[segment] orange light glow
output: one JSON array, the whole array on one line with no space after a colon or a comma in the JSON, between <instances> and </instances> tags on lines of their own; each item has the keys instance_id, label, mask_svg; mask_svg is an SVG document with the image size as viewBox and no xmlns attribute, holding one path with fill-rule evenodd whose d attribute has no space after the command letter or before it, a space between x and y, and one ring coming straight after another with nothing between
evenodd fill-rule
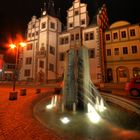
<instances>
[{"instance_id":1,"label":"orange light glow","mask_svg":"<svg viewBox=\"0 0 140 140\"><path fill-rule=\"evenodd\" d=\"M28 45L24 42L20 42L19 45L22 47L24 47Z\"/></svg>"},{"instance_id":2,"label":"orange light glow","mask_svg":"<svg viewBox=\"0 0 140 140\"><path fill-rule=\"evenodd\" d=\"M9 45L11 49L17 48L16 47L16 45L15 44L11 44Z\"/></svg>"}]
</instances>

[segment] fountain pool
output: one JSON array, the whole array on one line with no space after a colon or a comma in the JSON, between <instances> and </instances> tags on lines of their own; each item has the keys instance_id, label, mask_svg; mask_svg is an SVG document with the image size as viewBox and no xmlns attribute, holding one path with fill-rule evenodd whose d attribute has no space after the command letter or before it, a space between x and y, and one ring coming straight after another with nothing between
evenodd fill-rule
<instances>
[{"instance_id":1,"label":"fountain pool","mask_svg":"<svg viewBox=\"0 0 140 140\"><path fill-rule=\"evenodd\" d=\"M64 76L64 85L62 91L60 95L53 95L51 98L47 97L43 99L35 105L34 110L35 117L45 126L53 131L66 138L63 139L76 140L118 140L123 138L123 140L127 139L140 139L139 131L140 129L140 117L133 113L128 112L112 104L107 104L102 97L90 79L88 49L82 45L80 48L74 49L74 48L69 50L66 55L66 60Z\"/></svg>"}]
</instances>

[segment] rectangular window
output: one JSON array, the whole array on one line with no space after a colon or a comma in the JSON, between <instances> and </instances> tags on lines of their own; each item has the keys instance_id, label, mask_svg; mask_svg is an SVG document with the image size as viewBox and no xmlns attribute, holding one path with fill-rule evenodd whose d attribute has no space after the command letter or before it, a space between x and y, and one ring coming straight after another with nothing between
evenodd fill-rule
<instances>
[{"instance_id":1,"label":"rectangular window","mask_svg":"<svg viewBox=\"0 0 140 140\"><path fill-rule=\"evenodd\" d=\"M55 29L55 23L51 22L50 24L50 28Z\"/></svg>"},{"instance_id":2,"label":"rectangular window","mask_svg":"<svg viewBox=\"0 0 140 140\"><path fill-rule=\"evenodd\" d=\"M42 30L43 29L46 28L46 22L43 22L41 25Z\"/></svg>"},{"instance_id":3,"label":"rectangular window","mask_svg":"<svg viewBox=\"0 0 140 140\"><path fill-rule=\"evenodd\" d=\"M36 31L36 37L38 35L38 31Z\"/></svg>"},{"instance_id":4,"label":"rectangular window","mask_svg":"<svg viewBox=\"0 0 140 140\"><path fill-rule=\"evenodd\" d=\"M68 44L69 40L68 37L65 37L65 44Z\"/></svg>"},{"instance_id":5,"label":"rectangular window","mask_svg":"<svg viewBox=\"0 0 140 140\"><path fill-rule=\"evenodd\" d=\"M114 33L113 34L113 39L118 39L118 33L116 32Z\"/></svg>"},{"instance_id":6,"label":"rectangular window","mask_svg":"<svg viewBox=\"0 0 140 140\"><path fill-rule=\"evenodd\" d=\"M50 53L54 55L55 53L55 48L51 46L50 47Z\"/></svg>"},{"instance_id":7,"label":"rectangular window","mask_svg":"<svg viewBox=\"0 0 140 140\"><path fill-rule=\"evenodd\" d=\"M28 37L31 37L31 33L28 33Z\"/></svg>"},{"instance_id":8,"label":"rectangular window","mask_svg":"<svg viewBox=\"0 0 140 140\"><path fill-rule=\"evenodd\" d=\"M64 53L60 53L59 55L59 59L60 61L64 61Z\"/></svg>"},{"instance_id":9,"label":"rectangular window","mask_svg":"<svg viewBox=\"0 0 140 140\"><path fill-rule=\"evenodd\" d=\"M127 47L123 47L123 54L128 54L128 48Z\"/></svg>"},{"instance_id":10,"label":"rectangular window","mask_svg":"<svg viewBox=\"0 0 140 140\"><path fill-rule=\"evenodd\" d=\"M111 49L107 49L107 56L111 56Z\"/></svg>"},{"instance_id":11,"label":"rectangular window","mask_svg":"<svg viewBox=\"0 0 140 140\"><path fill-rule=\"evenodd\" d=\"M121 37L124 38L126 38L126 31L122 31L121 33Z\"/></svg>"},{"instance_id":12,"label":"rectangular window","mask_svg":"<svg viewBox=\"0 0 140 140\"><path fill-rule=\"evenodd\" d=\"M44 61L40 60L39 62L39 66L40 68L44 68Z\"/></svg>"},{"instance_id":13,"label":"rectangular window","mask_svg":"<svg viewBox=\"0 0 140 140\"><path fill-rule=\"evenodd\" d=\"M85 41L89 40L89 36L88 38L89 34L87 32L85 35Z\"/></svg>"},{"instance_id":14,"label":"rectangular window","mask_svg":"<svg viewBox=\"0 0 140 140\"><path fill-rule=\"evenodd\" d=\"M70 28L73 27L73 23L70 23L69 26Z\"/></svg>"},{"instance_id":15,"label":"rectangular window","mask_svg":"<svg viewBox=\"0 0 140 140\"><path fill-rule=\"evenodd\" d=\"M76 34L76 40L79 40L79 34Z\"/></svg>"},{"instance_id":16,"label":"rectangular window","mask_svg":"<svg viewBox=\"0 0 140 140\"><path fill-rule=\"evenodd\" d=\"M106 41L109 41L110 39L110 34L106 34Z\"/></svg>"},{"instance_id":17,"label":"rectangular window","mask_svg":"<svg viewBox=\"0 0 140 140\"><path fill-rule=\"evenodd\" d=\"M78 15L79 13L79 11L77 9L75 12L75 15Z\"/></svg>"},{"instance_id":18,"label":"rectangular window","mask_svg":"<svg viewBox=\"0 0 140 140\"><path fill-rule=\"evenodd\" d=\"M30 76L30 69L25 69L24 74L24 76Z\"/></svg>"},{"instance_id":19,"label":"rectangular window","mask_svg":"<svg viewBox=\"0 0 140 140\"><path fill-rule=\"evenodd\" d=\"M94 33L92 31L90 34L90 40L93 40L94 38Z\"/></svg>"},{"instance_id":20,"label":"rectangular window","mask_svg":"<svg viewBox=\"0 0 140 140\"><path fill-rule=\"evenodd\" d=\"M32 37L34 37L34 35L36 34L32 33Z\"/></svg>"},{"instance_id":21,"label":"rectangular window","mask_svg":"<svg viewBox=\"0 0 140 140\"><path fill-rule=\"evenodd\" d=\"M115 48L114 51L114 55L119 55L119 48Z\"/></svg>"},{"instance_id":22,"label":"rectangular window","mask_svg":"<svg viewBox=\"0 0 140 140\"><path fill-rule=\"evenodd\" d=\"M137 46L132 46L131 49L132 47L132 51L133 55L135 53L137 53Z\"/></svg>"},{"instance_id":23,"label":"rectangular window","mask_svg":"<svg viewBox=\"0 0 140 140\"><path fill-rule=\"evenodd\" d=\"M41 47L40 50L43 51L45 50L45 44L43 43L41 43Z\"/></svg>"},{"instance_id":24,"label":"rectangular window","mask_svg":"<svg viewBox=\"0 0 140 140\"><path fill-rule=\"evenodd\" d=\"M49 70L53 72L54 72L54 64L49 63Z\"/></svg>"},{"instance_id":25,"label":"rectangular window","mask_svg":"<svg viewBox=\"0 0 140 140\"><path fill-rule=\"evenodd\" d=\"M27 64L31 64L32 62L32 58L31 57L27 57L25 63Z\"/></svg>"},{"instance_id":26,"label":"rectangular window","mask_svg":"<svg viewBox=\"0 0 140 140\"><path fill-rule=\"evenodd\" d=\"M95 49L90 49L88 50L89 54L89 58L95 58Z\"/></svg>"},{"instance_id":27,"label":"rectangular window","mask_svg":"<svg viewBox=\"0 0 140 140\"><path fill-rule=\"evenodd\" d=\"M40 68L44 68L44 61L40 60L39 62L39 66Z\"/></svg>"},{"instance_id":28,"label":"rectangular window","mask_svg":"<svg viewBox=\"0 0 140 140\"><path fill-rule=\"evenodd\" d=\"M32 50L32 44L28 44L27 46L27 50Z\"/></svg>"},{"instance_id":29,"label":"rectangular window","mask_svg":"<svg viewBox=\"0 0 140 140\"><path fill-rule=\"evenodd\" d=\"M71 37L71 41L74 41L74 35L72 33Z\"/></svg>"},{"instance_id":30,"label":"rectangular window","mask_svg":"<svg viewBox=\"0 0 140 140\"><path fill-rule=\"evenodd\" d=\"M63 45L64 43L64 38L60 38L60 45Z\"/></svg>"},{"instance_id":31,"label":"rectangular window","mask_svg":"<svg viewBox=\"0 0 140 140\"><path fill-rule=\"evenodd\" d=\"M81 25L84 25L85 23L85 19L81 20Z\"/></svg>"},{"instance_id":32,"label":"rectangular window","mask_svg":"<svg viewBox=\"0 0 140 140\"><path fill-rule=\"evenodd\" d=\"M131 29L130 32L130 36L135 36L135 29Z\"/></svg>"},{"instance_id":33,"label":"rectangular window","mask_svg":"<svg viewBox=\"0 0 140 140\"><path fill-rule=\"evenodd\" d=\"M14 70L15 69L15 65L12 65L8 64L7 66L7 70L8 69Z\"/></svg>"}]
</instances>

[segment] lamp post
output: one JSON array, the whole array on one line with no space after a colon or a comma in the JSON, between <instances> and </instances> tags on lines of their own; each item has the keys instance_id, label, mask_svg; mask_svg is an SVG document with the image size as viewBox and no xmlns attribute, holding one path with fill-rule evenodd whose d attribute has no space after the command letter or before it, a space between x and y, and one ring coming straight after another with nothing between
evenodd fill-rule
<instances>
[{"instance_id":1,"label":"lamp post","mask_svg":"<svg viewBox=\"0 0 140 140\"><path fill-rule=\"evenodd\" d=\"M18 70L18 66L19 52L19 47L25 47L26 45L26 43L25 42L21 42L16 45L17 44L11 44L9 45L11 49L15 49L15 68L13 78L13 91L15 91L16 77L16 75Z\"/></svg>"},{"instance_id":2,"label":"lamp post","mask_svg":"<svg viewBox=\"0 0 140 140\"><path fill-rule=\"evenodd\" d=\"M16 78L17 80L16 75L17 77L18 66L19 52L20 47L25 47L26 45L26 43L25 42L21 42L17 44L11 44L9 45L11 49L14 49L15 51L15 67L13 75L13 90L14 91L10 92L10 97L9 98L10 100L14 100L17 99L17 92L15 92L16 82Z\"/></svg>"}]
</instances>

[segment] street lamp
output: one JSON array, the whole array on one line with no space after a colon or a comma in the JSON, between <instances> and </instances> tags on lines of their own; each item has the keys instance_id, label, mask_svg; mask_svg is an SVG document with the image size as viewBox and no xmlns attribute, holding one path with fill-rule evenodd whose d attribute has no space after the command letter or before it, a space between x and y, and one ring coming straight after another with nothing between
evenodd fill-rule
<instances>
[{"instance_id":1,"label":"street lamp","mask_svg":"<svg viewBox=\"0 0 140 140\"><path fill-rule=\"evenodd\" d=\"M15 60L16 58L15 64L15 68L13 78L13 91L15 91L16 79L16 73L17 75L16 71L18 71L18 64L19 54L19 50L20 48L18 47L25 47L27 44L24 42L20 42L17 44L11 44L9 45L11 49L15 49Z\"/></svg>"}]
</instances>

